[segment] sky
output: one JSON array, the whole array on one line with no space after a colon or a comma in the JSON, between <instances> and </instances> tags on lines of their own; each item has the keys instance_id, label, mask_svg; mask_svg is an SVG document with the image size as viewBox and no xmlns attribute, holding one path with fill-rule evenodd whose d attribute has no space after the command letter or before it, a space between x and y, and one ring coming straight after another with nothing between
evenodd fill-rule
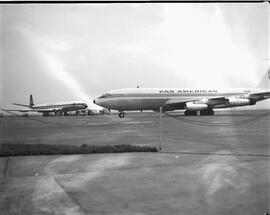
<instances>
[{"instance_id":1,"label":"sky","mask_svg":"<svg viewBox=\"0 0 270 215\"><path fill-rule=\"evenodd\" d=\"M269 4L265 3L189 4L174 3L146 4L136 4L121 3L117 4L0 4L0 41L0 97L1 107L14 108L11 102L24 103L29 103L29 95L33 93L34 103L45 103L63 101L80 100L88 103L92 109L96 107L91 100L110 90L138 86L142 87L207 88L257 88L270 66L270 50L269 36L270 32L270 17ZM261 107L269 107L269 101L263 101Z\"/></svg>"}]
</instances>

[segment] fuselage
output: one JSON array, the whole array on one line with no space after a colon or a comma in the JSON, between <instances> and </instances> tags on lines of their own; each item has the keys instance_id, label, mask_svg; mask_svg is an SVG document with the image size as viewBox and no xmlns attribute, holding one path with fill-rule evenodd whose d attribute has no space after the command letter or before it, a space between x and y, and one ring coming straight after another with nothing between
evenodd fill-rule
<instances>
[{"instance_id":1,"label":"fuselage","mask_svg":"<svg viewBox=\"0 0 270 215\"><path fill-rule=\"evenodd\" d=\"M254 89L229 89L225 90L221 89L210 89L202 88L204 89L170 88L127 88L125 89L113 90L106 93L94 100L94 103L106 108L111 109L122 111L141 110L157 110L162 107L171 100L176 101L178 105L176 109L185 109L185 103L192 101L206 101L210 98L214 98L223 97L235 99L249 99L249 94L255 92L259 92L262 90ZM225 104L215 105L214 109L215 108L227 108L232 107L233 104L227 103ZM258 100L262 100L266 98L262 98ZM245 106L241 104L237 106Z\"/></svg>"},{"instance_id":2,"label":"fuselage","mask_svg":"<svg viewBox=\"0 0 270 215\"><path fill-rule=\"evenodd\" d=\"M84 109L86 109L88 107L87 104L79 101L72 101L68 102L62 102L47 104L40 104L32 106L30 107L33 109L51 109L60 110L64 112L73 111Z\"/></svg>"}]
</instances>

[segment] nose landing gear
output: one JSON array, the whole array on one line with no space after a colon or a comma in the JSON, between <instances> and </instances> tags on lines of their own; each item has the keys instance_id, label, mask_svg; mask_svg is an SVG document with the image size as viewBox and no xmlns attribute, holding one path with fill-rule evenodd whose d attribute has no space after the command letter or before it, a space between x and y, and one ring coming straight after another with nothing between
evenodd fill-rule
<instances>
[{"instance_id":1,"label":"nose landing gear","mask_svg":"<svg viewBox=\"0 0 270 215\"><path fill-rule=\"evenodd\" d=\"M125 113L124 112L120 112L119 114L119 118L124 118L125 117Z\"/></svg>"}]
</instances>

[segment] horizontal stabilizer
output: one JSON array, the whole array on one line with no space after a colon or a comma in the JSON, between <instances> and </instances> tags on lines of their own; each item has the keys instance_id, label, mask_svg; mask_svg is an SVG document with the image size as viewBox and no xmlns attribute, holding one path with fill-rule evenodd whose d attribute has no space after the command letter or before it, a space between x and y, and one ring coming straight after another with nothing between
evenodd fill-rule
<instances>
[{"instance_id":1,"label":"horizontal stabilizer","mask_svg":"<svg viewBox=\"0 0 270 215\"><path fill-rule=\"evenodd\" d=\"M31 107L28 105L16 103L13 103L13 105L16 105L26 107Z\"/></svg>"},{"instance_id":2,"label":"horizontal stabilizer","mask_svg":"<svg viewBox=\"0 0 270 215\"><path fill-rule=\"evenodd\" d=\"M26 109L4 109L0 108L1 111L10 112L16 111L23 112L27 112L30 110Z\"/></svg>"},{"instance_id":3,"label":"horizontal stabilizer","mask_svg":"<svg viewBox=\"0 0 270 215\"><path fill-rule=\"evenodd\" d=\"M59 110L55 109L4 109L0 108L0 110L5 111L12 111L27 112L41 112L39 113L48 112L54 112Z\"/></svg>"}]
</instances>

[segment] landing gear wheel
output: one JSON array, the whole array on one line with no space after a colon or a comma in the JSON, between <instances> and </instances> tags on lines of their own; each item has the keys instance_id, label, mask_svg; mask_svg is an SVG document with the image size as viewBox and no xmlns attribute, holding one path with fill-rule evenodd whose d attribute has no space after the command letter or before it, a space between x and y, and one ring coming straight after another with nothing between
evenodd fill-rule
<instances>
[{"instance_id":1,"label":"landing gear wheel","mask_svg":"<svg viewBox=\"0 0 270 215\"><path fill-rule=\"evenodd\" d=\"M204 110L200 111L200 115L214 115L214 111L211 109L207 110Z\"/></svg>"},{"instance_id":2,"label":"landing gear wheel","mask_svg":"<svg viewBox=\"0 0 270 215\"><path fill-rule=\"evenodd\" d=\"M198 115L197 114L197 111L191 111L191 115L194 116Z\"/></svg>"},{"instance_id":3,"label":"landing gear wheel","mask_svg":"<svg viewBox=\"0 0 270 215\"><path fill-rule=\"evenodd\" d=\"M186 110L184 113L185 116L196 116L197 115L197 111L190 111Z\"/></svg>"},{"instance_id":4,"label":"landing gear wheel","mask_svg":"<svg viewBox=\"0 0 270 215\"><path fill-rule=\"evenodd\" d=\"M190 112L189 111L185 111L184 114L186 116L190 116Z\"/></svg>"},{"instance_id":5,"label":"landing gear wheel","mask_svg":"<svg viewBox=\"0 0 270 215\"><path fill-rule=\"evenodd\" d=\"M212 110L208 110L208 115L214 115L214 111Z\"/></svg>"},{"instance_id":6,"label":"landing gear wheel","mask_svg":"<svg viewBox=\"0 0 270 215\"><path fill-rule=\"evenodd\" d=\"M206 116L204 115L209 115L208 111L209 112L208 110L202 110L201 112L200 110L200 115Z\"/></svg>"},{"instance_id":7,"label":"landing gear wheel","mask_svg":"<svg viewBox=\"0 0 270 215\"><path fill-rule=\"evenodd\" d=\"M119 118L124 118L125 117L125 113L124 112L120 112L119 114Z\"/></svg>"}]
</instances>

